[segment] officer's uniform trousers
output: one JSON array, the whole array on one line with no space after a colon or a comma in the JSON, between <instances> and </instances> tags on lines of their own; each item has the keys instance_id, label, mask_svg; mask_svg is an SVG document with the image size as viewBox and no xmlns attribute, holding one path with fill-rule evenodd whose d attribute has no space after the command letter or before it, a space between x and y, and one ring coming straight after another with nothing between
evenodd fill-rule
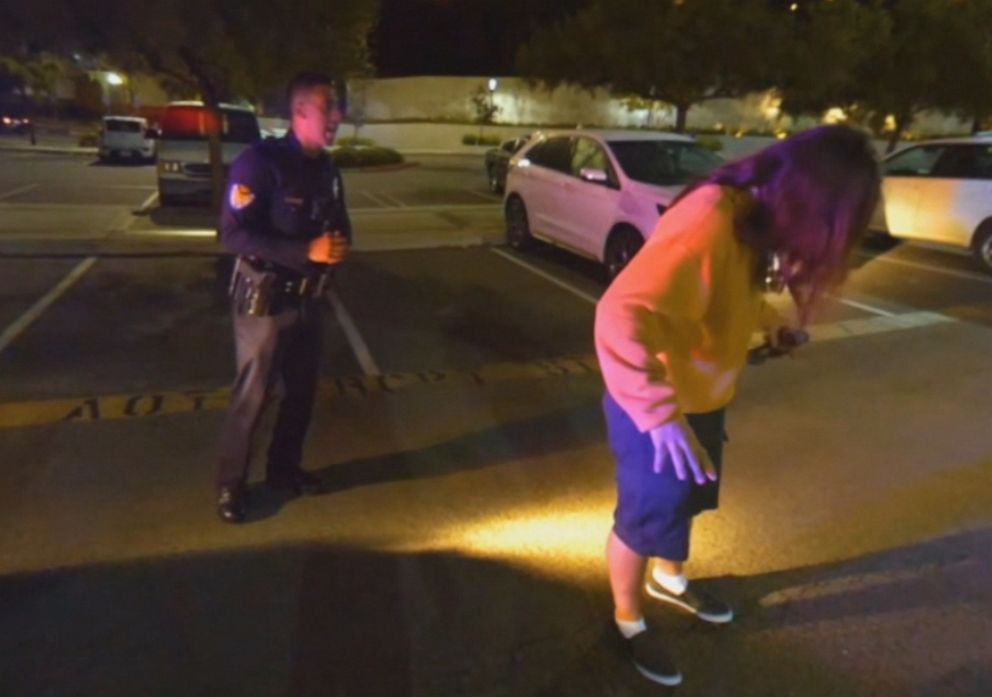
<instances>
[{"instance_id":1,"label":"officer's uniform trousers","mask_svg":"<svg viewBox=\"0 0 992 697\"><path fill-rule=\"evenodd\" d=\"M268 456L267 471L269 475L296 471L301 465L303 444L311 416L319 370L324 299L301 298L271 316L253 316L233 310L236 351L236 376L224 425L221 434L217 485L222 488L242 485L246 478L250 461L252 441L263 413L270 404L278 400L278 408Z\"/></svg>"}]
</instances>

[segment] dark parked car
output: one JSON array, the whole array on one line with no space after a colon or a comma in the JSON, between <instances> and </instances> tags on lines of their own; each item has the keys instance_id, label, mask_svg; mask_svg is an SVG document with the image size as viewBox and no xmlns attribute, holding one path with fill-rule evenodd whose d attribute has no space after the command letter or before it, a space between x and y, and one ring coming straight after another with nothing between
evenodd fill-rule
<instances>
[{"instance_id":1,"label":"dark parked car","mask_svg":"<svg viewBox=\"0 0 992 697\"><path fill-rule=\"evenodd\" d=\"M504 192L509 159L530 139L530 134L505 141L498 147L488 150L485 154L485 164L490 190L494 193L500 193Z\"/></svg>"},{"instance_id":2,"label":"dark parked car","mask_svg":"<svg viewBox=\"0 0 992 697\"><path fill-rule=\"evenodd\" d=\"M26 133L30 128L30 118L24 115L17 109L7 109L0 106L0 133Z\"/></svg>"}]
</instances>

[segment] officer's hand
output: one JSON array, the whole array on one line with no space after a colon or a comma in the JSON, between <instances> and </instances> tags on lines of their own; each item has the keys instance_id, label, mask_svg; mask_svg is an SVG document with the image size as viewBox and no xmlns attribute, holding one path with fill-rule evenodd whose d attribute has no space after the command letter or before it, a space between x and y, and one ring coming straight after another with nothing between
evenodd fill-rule
<instances>
[{"instance_id":1,"label":"officer's hand","mask_svg":"<svg viewBox=\"0 0 992 697\"><path fill-rule=\"evenodd\" d=\"M315 263L330 264L335 264L343 261L347 254L348 250L348 241L344 236L337 234L326 233L312 240L309 247L308 258Z\"/></svg>"},{"instance_id":2,"label":"officer's hand","mask_svg":"<svg viewBox=\"0 0 992 697\"><path fill-rule=\"evenodd\" d=\"M679 480L686 480L687 470L691 472L694 482L701 485L718 478L711 459L699 443L694 433L683 418L654 427L649 432L654 448L654 457L653 468L655 473L661 473L666 461L670 461Z\"/></svg>"}]
</instances>

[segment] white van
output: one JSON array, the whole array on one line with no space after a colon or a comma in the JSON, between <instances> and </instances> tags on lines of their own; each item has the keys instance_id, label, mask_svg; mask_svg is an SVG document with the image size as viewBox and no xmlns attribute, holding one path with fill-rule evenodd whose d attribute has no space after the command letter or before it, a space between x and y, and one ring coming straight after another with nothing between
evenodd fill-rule
<instances>
[{"instance_id":1,"label":"white van","mask_svg":"<svg viewBox=\"0 0 992 697\"><path fill-rule=\"evenodd\" d=\"M208 114L202 102L183 101L170 103L166 108L161 121L161 132L158 144L158 187L160 204L168 205L184 197L210 195L211 185L208 142L207 137ZM248 108L225 104L220 104L221 120L220 128L223 164L226 172L233 160L247 147L261 138L256 114Z\"/></svg>"},{"instance_id":2,"label":"white van","mask_svg":"<svg viewBox=\"0 0 992 697\"><path fill-rule=\"evenodd\" d=\"M154 132L149 130L147 119L140 117L115 115L103 117L99 143L99 160L104 161L122 159L147 161L153 159L155 152Z\"/></svg>"}]
</instances>

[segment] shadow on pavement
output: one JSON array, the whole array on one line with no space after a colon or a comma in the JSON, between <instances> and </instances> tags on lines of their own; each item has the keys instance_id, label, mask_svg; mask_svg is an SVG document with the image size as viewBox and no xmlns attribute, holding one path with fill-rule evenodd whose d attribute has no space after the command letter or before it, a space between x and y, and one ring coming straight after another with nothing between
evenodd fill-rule
<instances>
[{"instance_id":1,"label":"shadow on pavement","mask_svg":"<svg viewBox=\"0 0 992 697\"><path fill-rule=\"evenodd\" d=\"M402 451L331 465L314 472L323 479L328 494L390 482L435 478L453 473L481 469L512 461L522 456L535 457L602 442L605 437L601 407L598 399L569 409L556 411L533 418L507 422L442 443L421 449Z\"/></svg>"},{"instance_id":2,"label":"shadow on pavement","mask_svg":"<svg viewBox=\"0 0 992 697\"><path fill-rule=\"evenodd\" d=\"M681 636L678 655L685 674L710 673L710 691L698 694L758 695L762 684L770 690L766 694L908 697L977 697L992 694L992 664L980 661L975 656L992 657L992 633L988 632L988 618L992 602L992 527L838 562L745 577L721 577L699 582L708 590L732 603L737 617L728 632L707 633L668 614L658 618L673 636ZM976 619L968 626L947 614L956 609ZM915 631L906 635L891 629L908 622L914 617ZM770 642L756 650L751 644L763 634ZM857 680L858 688L844 687L844 678ZM803 654L802 647L816 646L816 655ZM955 666L951 671L939 672L942 665Z\"/></svg>"},{"instance_id":3,"label":"shadow on pavement","mask_svg":"<svg viewBox=\"0 0 992 697\"><path fill-rule=\"evenodd\" d=\"M0 693L7 695L237 695L241 697L283 695L383 695L608 694L625 684L637 695L642 687L615 650L603 647L606 635L588 592L550 582L499 564L442 553L406 555L329 547L317 544L203 555L194 555L13 576L0 580L0 603L5 631L0 639Z\"/></svg>"},{"instance_id":4,"label":"shadow on pavement","mask_svg":"<svg viewBox=\"0 0 992 697\"><path fill-rule=\"evenodd\" d=\"M305 544L159 558L14 575L0 579L0 695L238 695L473 696L494 695L662 695L760 697L791 694L812 697L871 695L923 697L976 697L989 694L989 665L962 657L953 669L920 684L874 683L875 675L856 674L817 642L796 642L785 630L796 624L821 625L819 632L829 635L831 623L852 615L864 619L926 604L936 612L969 600L969 596L923 593L915 582L887 584L868 590L840 585L824 595L823 584L855 575L919 573L952 585L973 568L962 564L981 561L988 572L990 533L987 529L844 562L748 577L711 579L704 584L736 602L742 611L733 626L711 627L655 605L648 614L670 637L687 682L675 692L644 681L628 664L609 622L609 602L604 589L554 581L502 563L448 552L394 553ZM814 591L768 608L767 597L799 585ZM922 644L919 651L952 653L957 648ZM927 666L927 655L898 657ZM871 656L880 666L896 657L882 654ZM864 636L860 640L868 646L881 637Z\"/></svg>"}]
</instances>

